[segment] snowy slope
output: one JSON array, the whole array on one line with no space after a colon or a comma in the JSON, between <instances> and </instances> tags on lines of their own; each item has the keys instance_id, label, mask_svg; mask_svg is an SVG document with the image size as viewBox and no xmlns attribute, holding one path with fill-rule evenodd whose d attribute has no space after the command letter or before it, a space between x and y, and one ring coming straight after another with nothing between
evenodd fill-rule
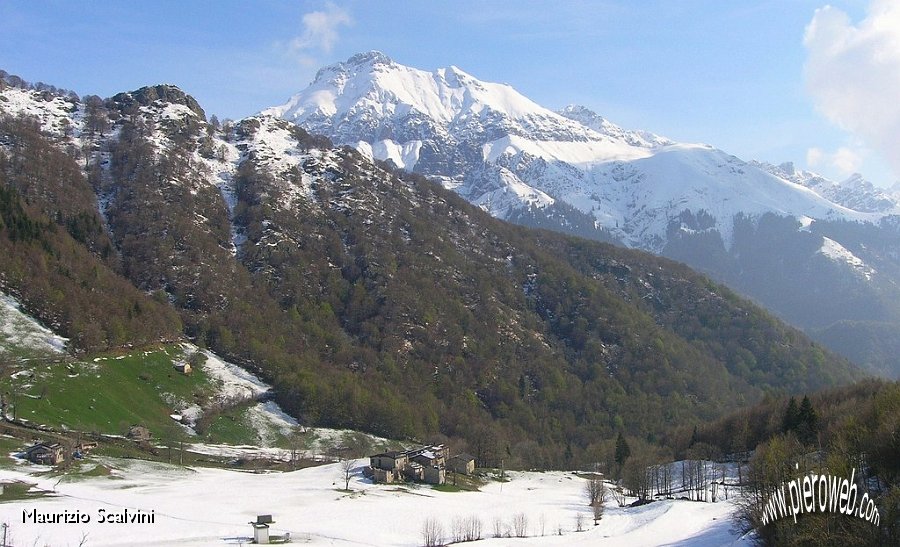
<instances>
[{"instance_id":1,"label":"snowy slope","mask_svg":"<svg viewBox=\"0 0 900 547\"><path fill-rule=\"evenodd\" d=\"M894 191L878 188L858 174L853 174L844 181L836 182L815 173L798 169L790 161L776 166L771 164L758 162L751 162L755 166L776 176L811 189L826 199L854 210L864 212L895 214L900 213L900 194Z\"/></svg>"},{"instance_id":2,"label":"snowy slope","mask_svg":"<svg viewBox=\"0 0 900 547\"><path fill-rule=\"evenodd\" d=\"M283 105L267 109L263 113L289 120L314 132L330 136L341 143L357 145L378 159L392 159L401 167L415 169L424 142L437 136L459 142L464 140L479 141L483 158L492 161L501 155L525 152L535 156L581 164L614 159L629 159L647 156L643 143L623 134L601 133L534 103L507 85L481 81L455 67L428 72L397 64L379 51L354 55L346 62L323 68L310 86Z\"/></svg>"},{"instance_id":3,"label":"snowy slope","mask_svg":"<svg viewBox=\"0 0 900 547\"><path fill-rule=\"evenodd\" d=\"M273 515L272 534L291 533L293 543L324 545L413 546L422 544L421 527L427 518L435 519L443 526L445 539L451 533L453 519L476 515L482 521L483 540L473 545L498 546L539 545L653 545L686 543L713 546L732 545L741 541L729 531L729 516L734 507L728 502L706 503L667 500L635 508L620 508L610 501L599 526L594 527L584 497L584 480L566 472L512 473L510 483L491 482L479 492L439 492L427 487L374 485L359 475L365 460L356 460L350 494L338 491L341 474L339 463L285 473L257 474L209 469L180 468L159 464L110 460L103 462L116 469L111 477L93 477L75 481L27 474L28 465L16 471L0 471L1 481L23 480L54 494L22 503L0 504L0 519L10 523L15 544L76 545L85 533L90 545L202 545L247 544L252 531L248 523L261 513ZM93 517L90 524L64 525L22 523L22 509L43 511L79 511ZM125 509L154 514L154 524L109 525L95 522L99 508L113 513ZM495 521L504 536L511 528L514 515L525 515L527 538L493 538ZM585 532L576 532L578 514L582 516Z\"/></svg>"},{"instance_id":4,"label":"snowy slope","mask_svg":"<svg viewBox=\"0 0 900 547\"><path fill-rule=\"evenodd\" d=\"M21 310L21 305L15 298L0 292L0 356L11 351L32 351L42 353L64 353L68 340L54 333L42 325L35 319Z\"/></svg>"},{"instance_id":5,"label":"snowy slope","mask_svg":"<svg viewBox=\"0 0 900 547\"><path fill-rule=\"evenodd\" d=\"M0 91L0 111L15 115L23 115L35 118L39 121L42 130L47 133L58 137L76 135L80 132L81 118L79 111L79 103L73 98L31 90L10 87L6 87Z\"/></svg>"},{"instance_id":6,"label":"snowy slope","mask_svg":"<svg viewBox=\"0 0 900 547\"><path fill-rule=\"evenodd\" d=\"M594 184L588 187L592 194L577 190L570 192L568 200L583 210L594 209L599 219L620 213L621 238L632 245L658 251L662 249L652 245L653 238L663 238L670 220L686 209L692 212L705 211L717 219L716 226L726 245L730 245L734 217L740 213L754 218L766 213L798 218L807 217L815 219L867 221L874 222L881 218L881 214L859 212L833 203L807 188L773 176L717 149L702 145L673 144L663 148L651 157L631 162L614 162L593 168L589 174Z\"/></svg>"},{"instance_id":7,"label":"snowy slope","mask_svg":"<svg viewBox=\"0 0 900 547\"><path fill-rule=\"evenodd\" d=\"M546 207L559 200L595 217L597 226L606 228L627 245L659 252L665 245L670 221L682 211L710 213L716 220L715 227L728 247L736 213L754 217L767 213L813 219L838 219L875 222L891 210L858 206L856 201L839 202L783 173L746 162L710 146L678 143L645 131L627 131L583 107L572 105L557 113L536 104L507 85L481 81L455 67L428 72L398 64L380 52L368 52L320 70L312 84L283 105L263 111L298 124L312 132L327 135L339 143L352 145L369 155L433 177L497 217L508 218L517 210Z\"/></svg>"}]
</instances>

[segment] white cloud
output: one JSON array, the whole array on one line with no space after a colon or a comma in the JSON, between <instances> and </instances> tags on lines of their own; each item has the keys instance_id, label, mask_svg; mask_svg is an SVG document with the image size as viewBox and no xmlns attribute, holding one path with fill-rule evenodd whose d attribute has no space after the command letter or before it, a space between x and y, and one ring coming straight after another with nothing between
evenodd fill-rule
<instances>
[{"instance_id":1,"label":"white cloud","mask_svg":"<svg viewBox=\"0 0 900 547\"><path fill-rule=\"evenodd\" d=\"M349 25L353 22L348 12L328 1L323 11L314 11L304 14L302 19L303 31L301 35L294 38L289 45L289 49L295 54L300 55L302 60L307 59L307 53L311 50L319 50L328 54L337 42L339 37L338 28L343 25Z\"/></svg>"},{"instance_id":2,"label":"white cloud","mask_svg":"<svg viewBox=\"0 0 900 547\"><path fill-rule=\"evenodd\" d=\"M806 163L809 169L824 169L826 175L833 174L838 174L842 176L846 176L860 171L860 168L863 164L866 154L866 150L860 147L855 147L843 146L832 152L827 152L818 147L808 148L806 155Z\"/></svg>"},{"instance_id":3,"label":"white cloud","mask_svg":"<svg viewBox=\"0 0 900 547\"><path fill-rule=\"evenodd\" d=\"M840 147L833 155L831 159L833 166L839 170L842 174L847 175L858 172L863 160L861 153L847 147Z\"/></svg>"},{"instance_id":4,"label":"white cloud","mask_svg":"<svg viewBox=\"0 0 900 547\"><path fill-rule=\"evenodd\" d=\"M819 148L814 147L808 149L806 155L806 162L809 168L813 168L817 167L823 164L825 157L825 152Z\"/></svg>"},{"instance_id":5,"label":"white cloud","mask_svg":"<svg viewBox=\"0 0 900 547\"><path fill-rule=\"evenodd\" d=\"M806 86L817 107L828 119L862 139L868 146L884 156L896 174L900 174L900 83L900 3L895 0L873 0L864 19L855 24L845 12L830 6L818 9L806 29L804 41L808 54L805 67ZM807 160L825 161L827 155L829 163L842 170L858 168L861 161L860 153L849 148L842 148L831 154L807 153Z\"/></svg>"}]
</instances>

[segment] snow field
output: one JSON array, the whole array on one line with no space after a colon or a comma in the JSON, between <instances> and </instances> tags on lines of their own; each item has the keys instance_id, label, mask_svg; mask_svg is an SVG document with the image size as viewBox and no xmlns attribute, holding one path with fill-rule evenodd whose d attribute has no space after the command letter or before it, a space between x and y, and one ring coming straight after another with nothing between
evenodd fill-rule
<instances>
[{"instance_id":1,"label":"snow field","mask_svg":"<svg viewBox=\"0 0 900 547\"><path fill-rule=\"evenodd\" d=\"M20 471L0 471L1 481L22 480L33 482L43 490L55 491L54 496L0 505L0 520L9 523L16 544L76 545L86 532L89 545L217 545L246 543L252 531L248 523L259 514L273 514L272 534L290 533L295 544L326 545L421 546L424 520L435 519L443 528L445 542L451 538L453 518L477 517L481 522L483 540L472 545L497 546L542 545L731 545L739 539L731 533L728 520L732 507L728 502L708 503L666 500L635 508L618 508L610 501L599 526L594 526L584 493L584 480L568 472L510 473L510 482L490 482L479 492L440 492L424 486L374 485L359 473L366 460L356 460L349 493L339 490L344 485L339 463L290 472L258 474L214 469L185 469L162 464L111 460L103 463L117 468L111 477L93 477L77 480L30 476ZM45 512L78 511L93 516L89 524L23 524L23 509ZM100 524L94 516L101 507L115 512L126 508L156 515L153 524ZM495 521L503 535L514 535L513 520L518 516L526 521L526 538L494 537ZM575 532L578 515L583 515L584 532Z\"/></svg>"}]
</instances>

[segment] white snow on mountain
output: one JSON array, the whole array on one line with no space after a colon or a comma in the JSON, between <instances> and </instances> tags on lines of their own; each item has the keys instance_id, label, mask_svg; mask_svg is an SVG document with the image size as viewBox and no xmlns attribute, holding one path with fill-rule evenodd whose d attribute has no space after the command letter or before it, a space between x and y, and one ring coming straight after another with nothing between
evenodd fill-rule
<instances>
[{"instance_id":1,"label":"white snow on mountain","mask_svg":"<svg viewBox=\"0 0 900 547\"><path fill-rule=\"evenodd\" d=\"M581 105L568 105L558 113L577 122L599 133L616 139L623 140L633 146L648 148L653 148L674 144L674 142L664 137L645 131L628 131Z\"/></svg>"},{"instance_id":2,"label":"white snow on mountain","mask_svg":"<svg viewBox=\"0 0 900 547\"><path fill-rule=\"evenodd\" d=\"M295 121L367 114L369 109L380 117L394 117L399 119L415 112L448 127L454 124L459 125L494 112L502 112L514 119L535 119L545 118L550 122L558 122L560 117L524 97L508 85L482 82L455 67L428 72L397 64L379 51L354 55L347 62L326 67L319 71L313 84L303 92L292 97L286 104L268 109L264 113Z\"/></svg>"},{"instance_id":3,"label":"white snow on mountain","mask_svg":"<svg viewBox=\"0 0 900 547\"><path fill-rule=\"evenodd\" d=\"M420 151L423 143L419 140L415 140L401 145L389 139L384 139L373 143L369 143L365 141L358 141L354 146L369 158L373 159L390 160L398 167L412 169L418 160Z\"/></svg>"},{"instance_id":4,"label":"white snow on mountain","mask_svg":"<svg viewBox=\"0 0 900 547\"><path fill-rule=\"evenodd\" d=\"M819 253L837 262L846 264L857 272L867 280L871 280L876 271L854 254L839 243L827 237L824 237L822 246L819 250Z\"/></svg>"},{"instance_id":5,"label":"white snow on mountain","mask_svg":"<svg viewBox=\"0 0 900 547\"><path fill-rule=\"evenodd\" d=\"M501 167L499 174L501 185L495 190L483 193L474 199L473 203L494 215L502 217L511 209L522 203L541 207L552 204L555 200L544 192L527 185L507 169Z\"/></svg>"},{"instance_id":6,"label":"white snow on mountain","mask_svg":"<svg viewBox=\"0 0 900 547\"><path fill-rule=\"evenodd\" d=\"M436 135L459 141L470 138L481 141L483 159L494 162L500 155L525 152L535 156L581 164L614 159L629 159L646 156L645 142L623 132L600 132L536 104L507 85L481 81L455 67L428 72L397 64L379 51L352 56L347 62L323 68L308 89L292 97L287 103L262 112L289 120L316 132L331 136L343 144L354 144L377 159L392 159L401 167L414 169L427 132L417 131L423 124ZM493 133L498 137L493 139L482 137Z\"/></svg>"},{"instance_id":7,"label":"white snow on mountain","mask_svg":"<svg viewBox=\"0 0 900 547\"><path fill-rule=\"evenodd\" d=\"M879 188L858 174L854 174L842 181L836 182L815 173L798 169L790 162L783 163L777 166L771 164L758 162L750 162L755 166L776 176L811 189L826 199L856 211L889 214L900 214L900 192L894 190Z\"/></svg>"},{"instance_id":8,"label":"white snow on mountain","mask_svg":"<svg viewBox=\"0 0 900 547\"><path fill-rule=\"evenodd\" d=\"M263 112L298 124L310 131L327 135L340 144L352 145L374 158L393 161L397 166L429 175L497 217L506 218L516 210L550 205L559 200L591 215L627 245L659 252L664 247L670 221L684 211L711 213L727 247L730 242L735 214L758 217L766 213L814 219L837 219L874 222L898 207L868 207L858 200L842 201L810 184L801 176L793 176L762 164L749 163L708 145L678 143L650 132L625 130L584 107L571 105L557 113L536 104L507 85L481 81L454 66L429 72L398 64L380 52L368 52L320 70L314 82L286 103Z\"/></svg>"},{"instance_id":9,"label":"white snow on mountain","mask_svg":"<svg viewBox=\"0 0 900 547\"><path fill-rule=\"evenodd\" d=\"M31 90L8 86L0 90L0 109L14 115L23 115L32 117L38 120L43 131L51 135L62 136L76 134L78 129L73 121L73 116L78 109L78 103L72 98Z\"/></svg>"},{"instance_id":10,"label":"white snow on mountain","mask_svg":"<svg viewBox=\"0 0 900 547\"><path fill-rule=\"evenodd\" d=\"M855 211L833 203L804 187L773 176L725 152L703 145L674 144L662 148L651 157L633 162L611 162L591 170L589 184L568 193L567 201L585 211L594 211L597 218L616 218L617 226L607 226L628 244L658 252L670 220L686 209L693 212L705 211L718 220L716 226L726 245L730 245L733 228L732 219L739 214L755 217L768 213L786 216L838 220L876 221L881 215Z\"/></svg>"}]
</instances>

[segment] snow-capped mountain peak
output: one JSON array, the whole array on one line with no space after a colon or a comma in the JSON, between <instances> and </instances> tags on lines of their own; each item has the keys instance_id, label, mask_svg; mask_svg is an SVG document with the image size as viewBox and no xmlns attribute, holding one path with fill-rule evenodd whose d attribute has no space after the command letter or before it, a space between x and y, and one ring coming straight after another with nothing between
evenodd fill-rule
<instances>
[{"instance_id":1,"label":"snow-capped mountain peak","mask_svg":"<svg viewBox=\"0 0 900 547\"><path fill-rule=\"evenodd\" d=\"M594 225L610 232L622 243L658 252L665 246L673 219L685 211L713 215L715 228L728 248L736 215L755 217L768 213L814 219L876 220L894 205L857 199L839 200L825 191L818 177L786 165L750 164L708 145L679 143L649 132L624 129L583 106L571 105L556 113L543 107L506 84L483 81L454 66L429 72L400 64L379 52L367 52L322 69L312 84L283 105L264 111L363 151L370 156L430 176L501 218L515 218L523 212L554 206L571 207L594 220ZM869 196L871 192L856 189L857 194Z\"/></svg>"},{"instance_id":2,"label":"snow-capped mountain peak","mask_svg":"<svg viewBox=\"0 0 900 547\"><path fill-rule=\"evenodd\" d=\"M646 131L628 131L613 123L591 110L581 105L568 105L557 113L578 122L602 135L615 139L623 140L631 145L646 148L652 148L674 144L674 141Z\"/></svg>"},{"instance_id":3,"label":"snow-capped mountain peak","mask_svg":"<svg viewBox=\"0 0 900 547\"><path fill-rule=\"evenodd\" d=\"M811 190L823 198L841 206L862 213L900 214L900 200L894 192L879 188L856 172L843 181L835 182L816 173L796 168L792 162L786 162L776 166L771 164L760 162L749 162L754 166L773 175Z\"/></svg>"},{"instance_id":4,"label":"snow-capped mountain peak","mask_svg":"<svg viewBox=\"0 0 900 547\"><path fill-rule=\"evenodd\" d=\"M539 120L555 129L578 133L582 139L586 138L584 128L542 107L517 92L510 85L484 82L454 66L429 72L398 64L382 53L374 51L355 55L346 61L322 68L307 89L291 98L286 104L263 111L303 125L333 126L333 118L359 126L371 115L402 121L412 116L426 119L447 130L450 125L467 126L487 118L502 117L509 120Z\"/></svg>"}]
</instances>

